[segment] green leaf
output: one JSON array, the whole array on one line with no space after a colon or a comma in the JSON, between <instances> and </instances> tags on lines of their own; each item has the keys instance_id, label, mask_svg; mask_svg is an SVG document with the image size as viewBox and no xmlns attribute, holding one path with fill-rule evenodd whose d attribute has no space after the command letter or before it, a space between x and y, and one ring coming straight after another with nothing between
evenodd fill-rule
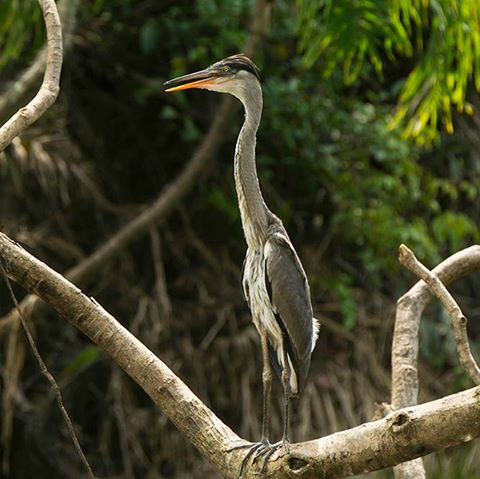
<instances>
[{"instance_id":1,"label":"green leaf","mask_svg":"<svg viewBox=\"0 0 480 479\"><path fill-rule=\"evenodd\" d=\"M72 376L82 369L92 364L98 359L99 355L99 351L97 347L93 345L87 345L65 368L61 371L59 376L62 380Z\"/></svg>"},{"instance_id":2,"label":"green leaf","mask_svg":"<svg viewBox=\"0 0 480 479\"><path fill-rule=\"evenodd\" d=\"M299 45L306 67L310 67L321 58L324 77L329 78L341 71L344 85L350 85L367 73L372 66L381 80L385 62L394 62L397 56L413 57L417 62L407 76L399 96L397 109L391 123L392 128L402 125L404 138L413 138L420 145L429 144L436 139L442 126L449 134L453 133L452 110L465 111L467 88L472 83L480 92L480 10L477 0L424 0L420 2L412 0L395 0L389 1L359 0L355 2L339 0L334 3L326 0L297 0L298 12L297 30L300 40Z\"/></svg>"}]
</instances>

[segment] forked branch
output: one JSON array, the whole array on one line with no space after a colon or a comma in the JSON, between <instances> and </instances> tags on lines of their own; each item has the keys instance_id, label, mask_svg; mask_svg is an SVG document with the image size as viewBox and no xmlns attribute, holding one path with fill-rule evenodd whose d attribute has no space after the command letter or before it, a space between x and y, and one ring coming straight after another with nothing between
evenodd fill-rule
<instances>
[{"instance_id":1,"label":"forked branch","mask_svg":"<svg viewBox=\"0 0 480 479\"><path fill-rule=\"evenodd\" d=\"M399 258L401 263L421 279L427 283L433 293L440 301L447 311L451 319L458 353L460 362L472 380L476 385L480 385L480 370L471 352L468 339L467 330L467 319L463 314L457 303L437 275L424 266L415 256L413 252L406 246L402 244L400 247L400 254Z\"/></svg>"},{"instance_id":2,"label":"forked branch","mask_svg":"<svg viewBox=\"0 0 480 479\"><path fill-rule=\"evenodd\" d=\"M417 404L418 390L418 371L417 367L418 353L418 337L420 321L423 311L431 298L430 289L426 282L420 280L411 289L398 300L397 304L392 349L392 387L391 406L395 409L403 408ZM435 267L432 271L445 286L464 276L480 270L480 246L476 245L456 253ZM425 475L422 459L413 461L402 463L394 468L395 479L423 479Z\"/></svg>"}]
</instances>

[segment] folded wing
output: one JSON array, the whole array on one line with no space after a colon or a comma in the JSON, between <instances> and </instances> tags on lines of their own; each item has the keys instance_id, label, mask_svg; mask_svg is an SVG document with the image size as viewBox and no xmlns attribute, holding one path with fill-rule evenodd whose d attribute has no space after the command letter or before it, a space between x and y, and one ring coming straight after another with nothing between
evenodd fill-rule
<instances>
[{"instance_id":1,"label":"folded wing","mask_svg":"<svg viewBox=\"0 0 480 479\"><path fill-rule=\"evenodd\" d=\"M268 235L264 253L266 265L265 270L265 280L276 319L283 333L284 344L297 377L298 385L298 391L292 391L293 395L299 394L303 388L310 365L311 353L315 344L317 332L316 320L314 320L310 296L310 291L306 275L297 254L287 236L278 232ZM271 359L276 370L281 369L276 354L271 354Z\"/></svg>"}]
</instances>

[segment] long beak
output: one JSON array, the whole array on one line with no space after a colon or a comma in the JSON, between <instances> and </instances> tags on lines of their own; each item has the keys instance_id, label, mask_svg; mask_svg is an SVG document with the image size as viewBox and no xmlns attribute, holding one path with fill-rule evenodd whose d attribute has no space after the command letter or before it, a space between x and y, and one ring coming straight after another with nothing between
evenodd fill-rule
<instances>
[{"instance_id":1,"label":"long beak","mask_svg":"<svg viewBox=\"0 0 480 479\"><path fill-rule=\"evenodd\" d=\"M196 88L205 88L205 87L213 84L215 80L215 77L210 70L202 70L197 72L185 75L168 81L163 84L166 86L172 86L164 91L167 92L172 92L179 91L187 89Z\"/></svg>"}]
</instances>

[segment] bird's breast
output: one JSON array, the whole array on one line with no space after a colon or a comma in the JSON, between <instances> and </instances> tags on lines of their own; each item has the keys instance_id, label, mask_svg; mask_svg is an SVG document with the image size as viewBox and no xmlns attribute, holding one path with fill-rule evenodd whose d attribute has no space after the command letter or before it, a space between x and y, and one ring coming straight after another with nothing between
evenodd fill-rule
<instances>
[{"instance_id":1,"label":"bird's breast","mask_svg":"<svg viewBox=\"0 0 480 479\"><path fill-rule=\"evenodd\" d=\"M249 248L246 255L244 273L242 281L245 296L252 314L252 320L259 331L266 331L269 339L274 347L280 346L282 339L282 332L274 316L273 308L267 290L265 280L265 261L263 251L256 251Z\"/></svg>"}]
</instances>

